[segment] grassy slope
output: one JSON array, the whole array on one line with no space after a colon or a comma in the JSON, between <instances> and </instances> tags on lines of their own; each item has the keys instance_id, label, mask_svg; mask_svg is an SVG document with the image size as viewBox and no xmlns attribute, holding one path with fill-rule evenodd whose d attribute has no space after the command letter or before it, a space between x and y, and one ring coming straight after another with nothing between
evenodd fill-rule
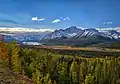
<instances>
[{"instance_id":1,"label":"grassy slope","mask_svg":"<svg viewBox=\"0 0 120 84\"><path fill-rule=\"evenodd\" d=\"M0 64L0 84L31 84L33 83L29 80L31 79L29 79L25 76L15 73L7 67L5 66L1 63Z\"/></svg>"}]
</instances>

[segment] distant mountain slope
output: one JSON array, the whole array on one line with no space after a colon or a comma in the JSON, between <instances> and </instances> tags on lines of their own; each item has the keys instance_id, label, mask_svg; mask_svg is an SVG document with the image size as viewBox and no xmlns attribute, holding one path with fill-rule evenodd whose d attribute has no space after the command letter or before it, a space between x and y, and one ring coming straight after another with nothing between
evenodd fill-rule
<instances>
[{"instance_id":1,"label":"distant mountain slope","mask_svg":"<svg viewBox=\"0 0 120 84\"><path fill-rule=\"evenodd\" d=\"M100 35L105 36L111 39L115 39L119 40L120 38L120 32L118 32L114 30L109 30L105 32L101 32L103 33Z\"/></svg>"}]
</instances>

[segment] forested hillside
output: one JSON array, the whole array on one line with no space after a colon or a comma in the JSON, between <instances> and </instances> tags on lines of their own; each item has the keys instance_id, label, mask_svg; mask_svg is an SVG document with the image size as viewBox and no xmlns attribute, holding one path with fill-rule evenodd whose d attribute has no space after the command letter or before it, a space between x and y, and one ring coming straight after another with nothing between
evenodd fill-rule
<instances>
[{"instance_id":1,"label":"forested hillside","mask_svg":"<svg viewBox=\"0 0 120 84\"><path fill-rule=\"evenodd\" d=\"M4 66L8 66L10 70L21 75L23 75L30 78L28 79L31 80L31 83L36 84L120 84L120 56L105 56L97 57L97 56L93 58L94 57L83 57L75 55L69 55L61 53L57 53L45 50L46 49L36 49L36 50L28 48L22 48L18 46L14 43L8 44L0 42L0 61ZM21 83L17 83L15 84L19 84ZM24 84L26 82L22 83Z\"/></svg>"}]
</instances>

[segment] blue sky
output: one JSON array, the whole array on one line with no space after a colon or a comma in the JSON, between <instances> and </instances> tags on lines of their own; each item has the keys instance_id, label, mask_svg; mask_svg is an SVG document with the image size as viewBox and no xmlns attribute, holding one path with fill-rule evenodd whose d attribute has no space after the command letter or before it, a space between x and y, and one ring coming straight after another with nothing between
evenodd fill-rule
<instances>
[{"instance_id":1,"label":"blue sky","mask_svg":"<svg viewBox=\"0 0 120 84\"><path fill-rule=\"evenodd\" d=\"M120 0L0 0L0 26L15 27L19 26L23 27L46 28L56 28L54 29L65 28L71 26L75 26L91 28L100 27L119 27L120 25Z\"/></svg>"}]
</instances>

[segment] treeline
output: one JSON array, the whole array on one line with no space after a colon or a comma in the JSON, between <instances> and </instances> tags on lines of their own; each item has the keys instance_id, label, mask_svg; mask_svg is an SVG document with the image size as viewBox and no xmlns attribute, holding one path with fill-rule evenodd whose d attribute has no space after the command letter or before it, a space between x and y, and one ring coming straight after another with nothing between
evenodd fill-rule
<instances>
[{"instance_id":1,"label":"treeline","mask_svg":"<svg viewBox=\"0 0 120 84\"><path fill-rule=\"evenodd\" d=\"M10 44L0 43L0 60L8 65L10 69L11 69L16 72L27 75L32 80L34 84L120 84L120 57L114 57L116 56L110 57L108 57L90 58L83 57L70 55L62 55L48 51L40 49L41 50L25 49L21 48L17 46L14 43Z\"/></svg>"}]
</instances>

